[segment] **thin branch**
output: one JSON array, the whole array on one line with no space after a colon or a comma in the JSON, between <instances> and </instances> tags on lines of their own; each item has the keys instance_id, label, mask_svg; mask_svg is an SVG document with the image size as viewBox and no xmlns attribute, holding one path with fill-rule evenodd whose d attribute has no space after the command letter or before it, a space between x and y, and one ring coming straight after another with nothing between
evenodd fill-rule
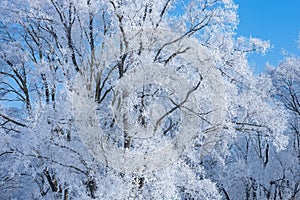
<instances>
[{"instance_id":1,"label":"thin branch","mask_svg":"<svg viewBox=\"0 0 300 200\"><path fill-rule=\"evenodd\" d=\"M202 77L201 75L200 80L195 87L188 91L184 100L178 104L170 110L163 115L163 116L158 119L156 123L154 128L154 132L156 132L157 129L161 122L165 117L169 115L177 109L182 107L187 101L189 97L192 93L198 89L201 83L203 78Z\"/></svg>"},{"instance_id":2,"label":"thin branch","mask_svg":"<svg viewBox=\"0 0 300 200\"><path fill-rule=\"evenodd\" d=\"M0 117L1 117L6 120L17 125L22 127L26 127L26 125L20 122L18 122L15 120L14 120L11 118L0 113Z\"/></svg>"}]
</instances>

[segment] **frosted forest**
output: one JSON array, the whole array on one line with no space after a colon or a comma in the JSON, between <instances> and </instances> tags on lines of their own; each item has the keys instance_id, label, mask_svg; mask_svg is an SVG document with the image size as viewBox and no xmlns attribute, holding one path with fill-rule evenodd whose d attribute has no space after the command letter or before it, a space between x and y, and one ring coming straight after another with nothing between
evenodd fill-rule
<instances>
[{"instance_id":1,"label":"frosted forest","mask_svg":"<svg viewBox=\"0 0 300 200\"><path fill-rule=\"evenodd\" d=\"M249 54L263 54L271 47L270 42L257 38L237 37L236 30L239 21L236 3L230 0L1 0L0 5L0 199L79 199L121 200L132 199L229 200L300 199L300 57L288 56L277 66L269 66L265 73L255 74L247 61Z\"/></svg>"}]
</instances>

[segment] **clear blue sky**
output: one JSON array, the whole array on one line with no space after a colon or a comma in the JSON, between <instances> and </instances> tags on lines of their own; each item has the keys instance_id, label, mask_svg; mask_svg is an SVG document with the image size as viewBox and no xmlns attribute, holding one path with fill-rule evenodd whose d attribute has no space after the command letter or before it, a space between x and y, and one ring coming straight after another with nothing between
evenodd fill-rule
<instances>
[{"instance_id":1,"label":"clear blue sky","mask_svg":"<svg viewBox=\"0 0 300 200\"><path fill-rule=\"evenodd\" d=\"M284 50L291 54L300 55L300 51L297 47L297 41L300 30L300 0L233 0L239 6L238 11L240 23L237 30L237 36L244 36L249 37L249 36L261 38L265 40L270 40L272 46L274 47L268 51L265 56L253 54L249 57L249 61L252 66L255 66L255 71L258 72L262 71L266 62L268 62L273 65L277 65L284 56L280 54Z\"/></svg>"}]
</instances>

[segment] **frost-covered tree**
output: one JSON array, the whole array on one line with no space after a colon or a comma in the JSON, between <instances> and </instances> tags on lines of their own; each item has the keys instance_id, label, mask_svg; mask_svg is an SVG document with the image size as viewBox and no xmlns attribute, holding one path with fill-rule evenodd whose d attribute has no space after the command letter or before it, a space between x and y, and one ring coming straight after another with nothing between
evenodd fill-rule
<instances>
[{"instance_id":1,"label":"frost-covered tree","mask_svg":"<svg viewBox=\"0 0 300 200\"><path fill-rule=\"evenodd\" d=\"M223 163L219 162L214 158L205 158L203 162L206 170L215 181L219 184L222 189L224 199L297 199L299 195L299 154L297 150L297 115L295 111L297 108L298 83L298 58L287 58L276 68L270 69L267 75L263 74L251 81L253 85L246 85L246 79L240 90L248 98L242 98L238 95L233 98L239 97L236 109L232 109L242 117L234 119L237 126L235 127L236 135L235 139L229 143L230 154L224 157ZM245 119L238 122L236 119ZM253 91L256 95L250 95ZM276 134L276 132L285 134Z\"/></svg>"},{"instance_id":2,"label":"frost-covered tree","mask_svg":"<svg viewBox=\"0 0 300 200\"><path fill-rule=\"evenodd\" d=\"M299 66L299 58L295 57L286 57L280 64L276 69L270 69L270 73L272 77L275 89L275 98L279 99L284 105L286 109L290 114L289 126L291 126L293 135L292 141L293 141L291 146L293 146L295 152L299 158L300 149L298 129L298 123L300 104L299 99L300 85L299 73L300 75Z\"/></svg>"},{"instance_id":3,"label":"frost-covered tree","mask_svg":"<svg viewBox=\"0 0 300 200\"><path fill-rule=\"evenodd\" d=\"M274 194L270 193L274 196L287 195L291 199L295 199L299 198L300 192L300 178L299 174L300 164L299 160L300 156L299 145L299 103L300 81L299 77L300 73L299 68L300 61L298 57L287 57L275 68L269 68L269 74L271 75L274 87L274 97L282 102L288 115L288 128L286 133L289 137L289 144L285 151L278 153L278 159L280 163L280 167L282 172L281 178L273 182L274 188Z\"/></svg>"},{"instance_id":4,"label":"frost-covered tree","mask_svg":"<svg viewBox=\"0 0 300 200\"><path fill-rule=\"evenodd\" d=\"M236 192L233 184L240 184L247 189L251 175L237 181L232 179L226 184L223 174L233 173L232 165L227 161L230 156L246 163L251 161L250 155L257 153L259 163L265 167L269 161L269 145L281 149L286 143L286 138L281 134L285 127L285 116L270 95L270 81L267 77L256 78L247 65L247 53L252 52L263 52L269 47L269 43L253 38L235 38L235 30L237 23L237 6L230 0L193 0L185 2L173 0L126 0L39 0L2 0L1 5L0 85L1 107L0 191L3 198L17 197L39 199L43 198L82 199L88 198L109 199L220 199ZM208 167L213 166L216 159L221 170L217 173ZM237 147L245 156L235 155Z\"/></svg>"}]
</instances>

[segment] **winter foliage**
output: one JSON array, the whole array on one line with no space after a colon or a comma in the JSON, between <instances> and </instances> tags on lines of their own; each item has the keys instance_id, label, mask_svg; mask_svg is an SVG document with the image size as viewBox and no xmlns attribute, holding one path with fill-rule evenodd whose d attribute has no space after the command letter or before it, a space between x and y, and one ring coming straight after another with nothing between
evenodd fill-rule
<instances>
[{"instance_id":1,"label":"winter foliage","mask_svg":"<svg viewBox=\"0 0 300 200\"><path fill-rule=\"evenodd\" d=\"M0 142L0 199L210 199L300 199L300 138L299 131L300 101L299 58L286 58L277 68L270 68L266 74L255 75L248 66L247 57L250 53L265 53L270 46L269 42L254 38L236 37L235 30L238 23L237 7L232 0L102 0L1 0L0 5Z\"/></svg>"}]
</instances>

